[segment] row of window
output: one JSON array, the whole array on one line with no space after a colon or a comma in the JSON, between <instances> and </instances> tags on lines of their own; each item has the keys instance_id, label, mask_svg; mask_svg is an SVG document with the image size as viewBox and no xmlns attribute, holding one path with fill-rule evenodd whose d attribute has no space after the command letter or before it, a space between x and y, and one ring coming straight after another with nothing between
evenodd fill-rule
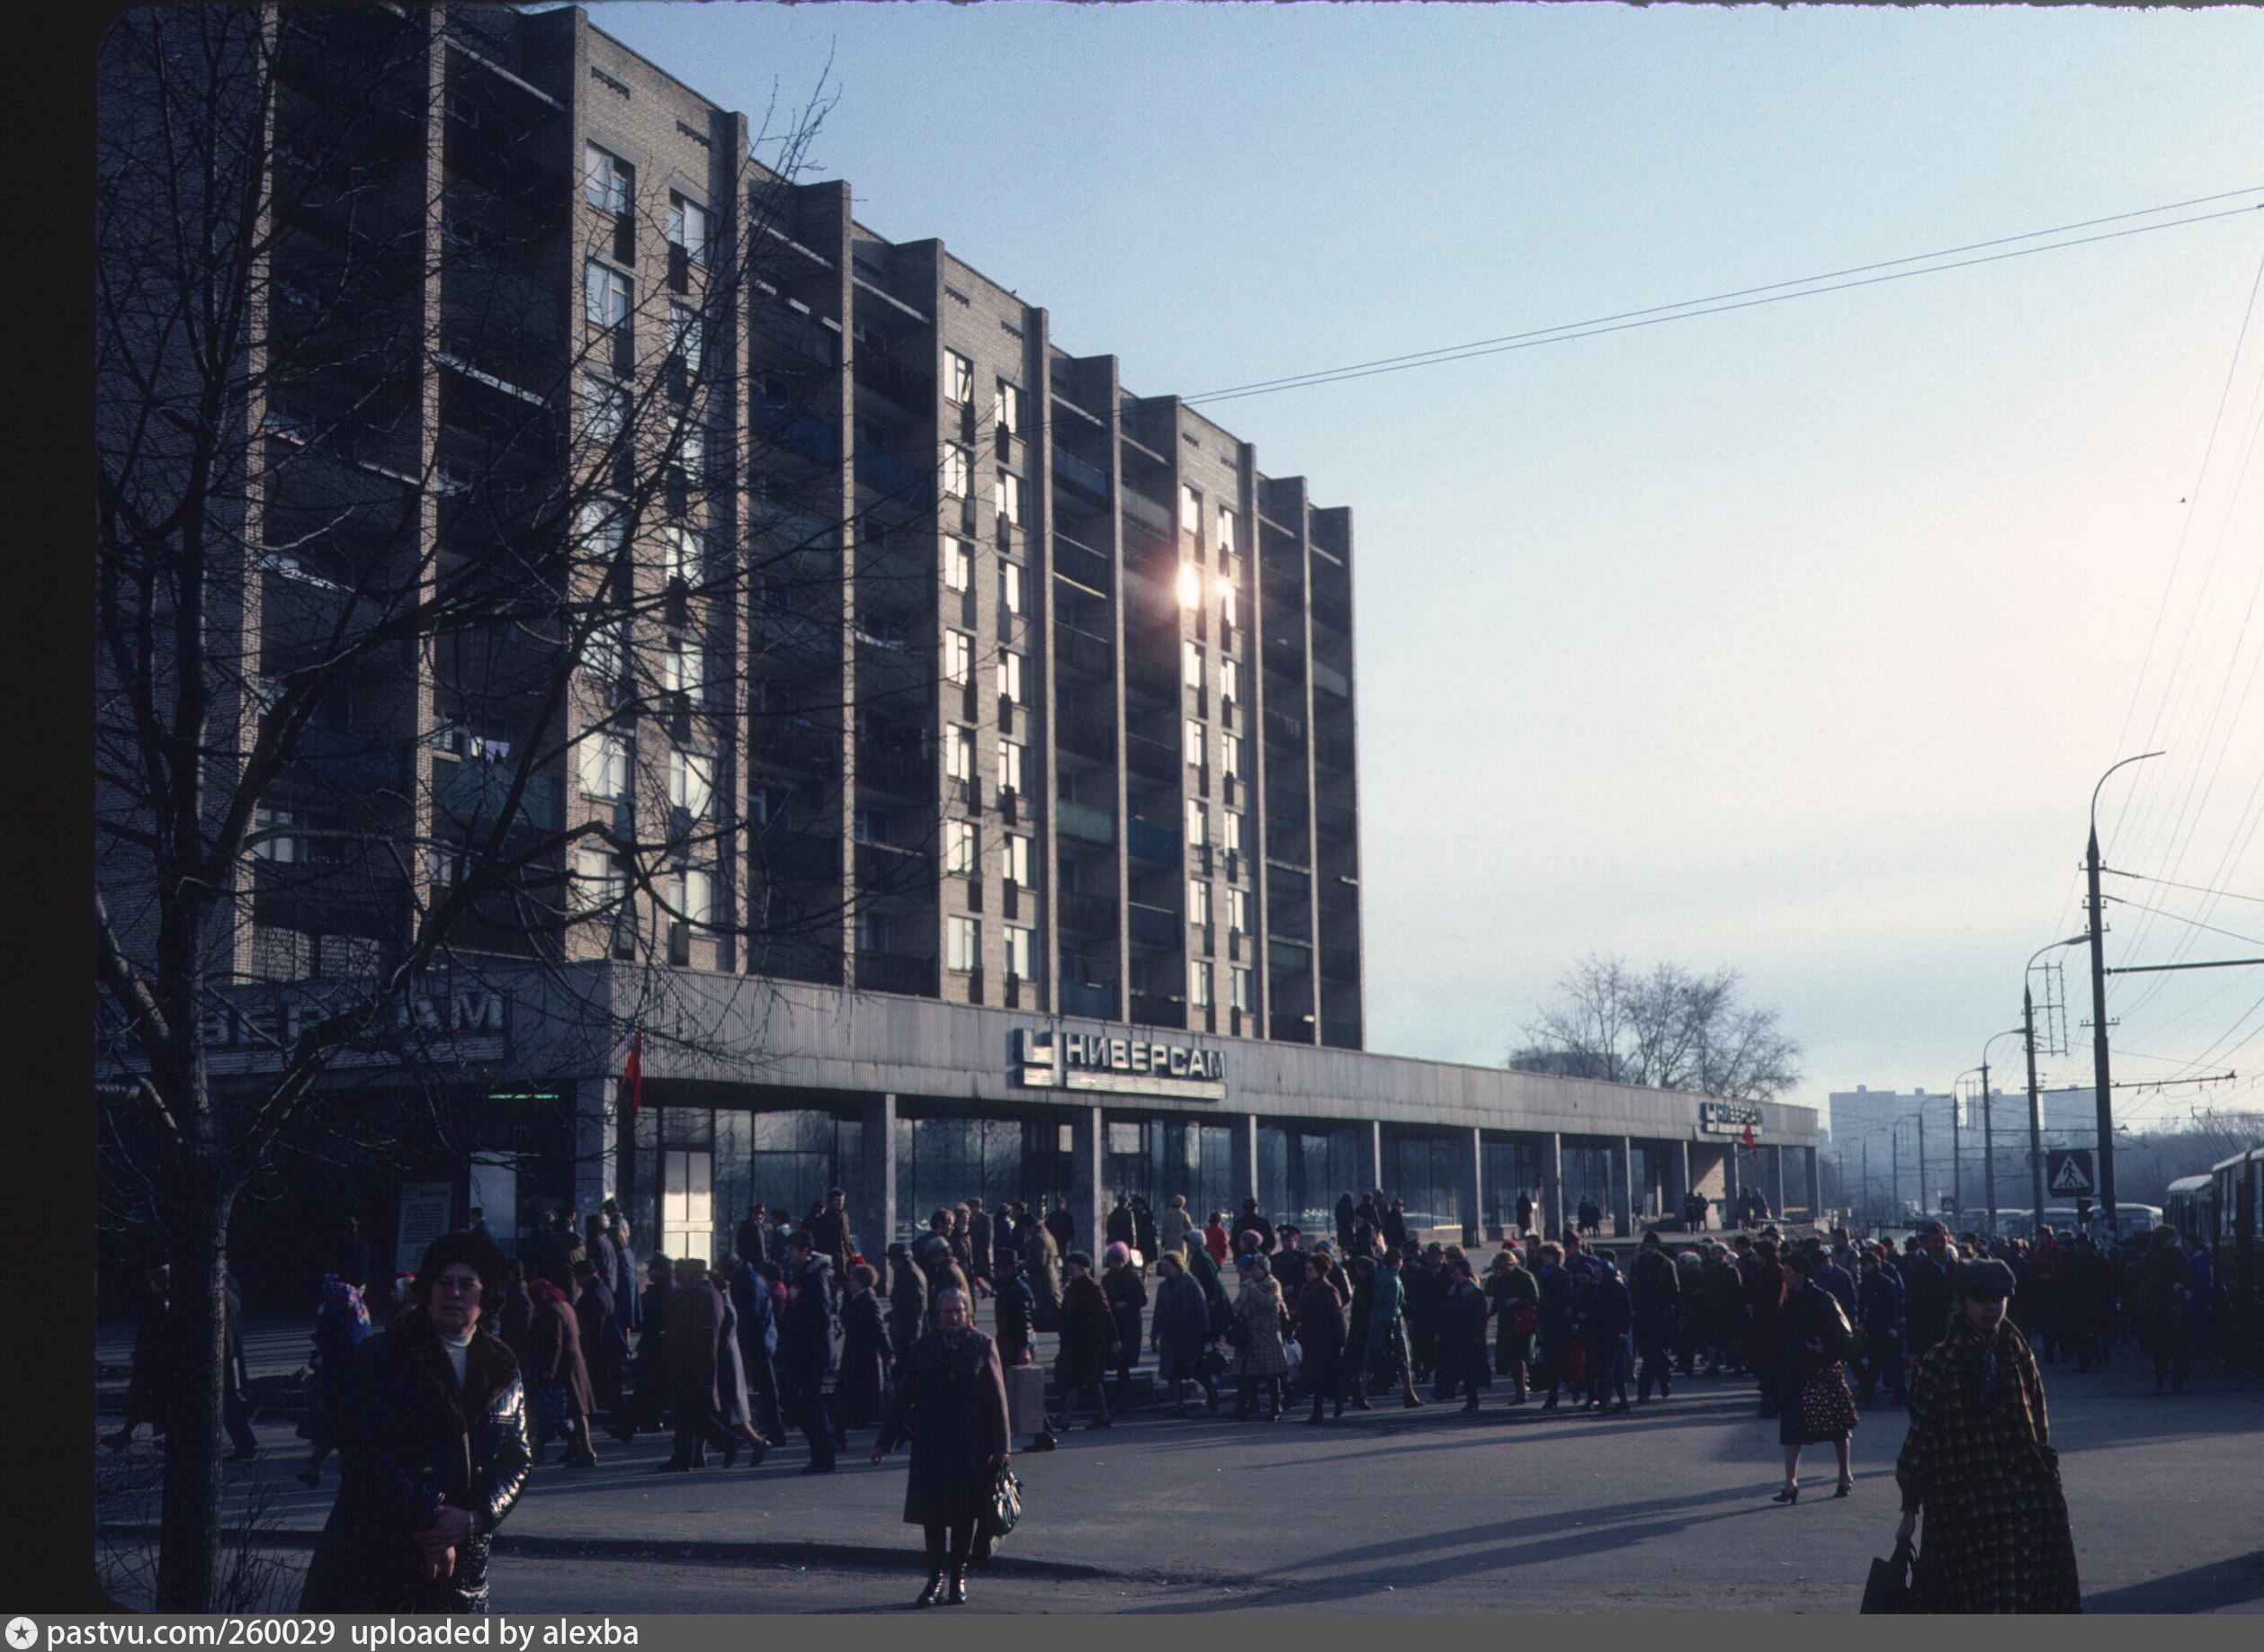
<instances>
[{"instance_id":1,"label":"row of window","mask_svg":"<svg viewBox=\"0 0 2264 1652\"><path fill-rule=\"evenodd\" d=\"M1184 721L1184 757L1188 765L1202 767L1207 764L1205 725L1198 719L1188 719ZM1239 735L1229 733L1221 737L1221 762L1223 773L1229 777L1239 777L1243 772L1243 740Z\"/></svg>"},{"instance_id":2,"label":"row of window","mask_svg":"<svg viewBox=\"0 0 2264 1652\"><path fill-rule=\"evenodd\" d=\"M1191 1009L1208 1009L1214 1006L1213 966L1207 960L1190 960L1188 968L1188 1000ZM1254 973L1248 966L1229 966L1230 1007L1247 1014L1255 1009Z\"/></svg>"},{"instance_id":3,"label":"row of window","mask_svg":"<svg viewBox=\"0 0 2264 1652\"><path fill-rule=\"evenodd\" d=\"M953 724L946 729L944 752L945 775L950 779L962 781L975 781L974 757L976 733L972 728ZM998 789L1002 792L1025 793L1026 748L1024 743L1002 737L998 742Z\"/></svg>"},{"instance_id":4,"label":"row of window","mask_svg":"<svg viewBox=\"0 0 2264 1652\"><path fill-rule=\"evenodd\" d=\"M945 966L950 971L970 974L982 967L981 929L982 919L955 915L947 919L945 933ZM1024 925L1002 925L1005 946L1005 969L1009 977L1025 979L1032 978L1035 931Z\"/></svg>"},{"instance_id":5,"label":"row of window","mask_svg":"<svg viewBox=\"0 0 2264 1652\"><path fill-rule=\"evenodd\" d=\"M956 819L944 822L944 869L947 873L972 877L983 875L979 828L974 822ZM1004 836L1003 877L1008 882L1026 888L1032 885L1031 872L1033 840L1025 835L1008 833Z\"/></svg>"},{"instance_id":6,"label":"row of window","mask_svg":"<svg viewBox=\"0 0 2264 1652\"><path fill-rule=\"evenodd\" d=\"M963 593L972 588L975 549L971 541L947 536L943 546L942 581L946 589ZM1000 606L1008 613L1019 615L1025 612L1026 594L1026 571L1022 564L1003 558L998 562Z\"/></svg>"},{"instance_id":7,"label":"row of window","mask_svg":"<svg viewBox=\"0 0 2264 1652\"><path fill-rule=\"evenodd\" d=\"M993 424L1012 435L1019 434L1024 427L1024 392L1020 387L1004 377L997 378L991 413ZM964 407L972 404L975 394L975 370L973 361L957 351L945 350L944 395L948 403Z\"/></svg>"},{"instance_id":8,"label":"row of window","mask_svg":"<svg viewBox=\"0 0 2264 1652\"><path fill-rule=\"evenodd\" d=\"M628 897L628 875L619 858L604 849L577 849L569 879L569 893L575 910L586 913L619 906ZM711 928L717 924L714 874L702 868L683 868L665 876L659 891L667 906L694 926Z\"/></svg>"},{"instance_id":9,"label":"row of window","mask_svg":"<svg viewBox=\"0 0 2264 1652\"><path fill-rule=\"evenodd\" d=\"M975 639L971 634L948 628L944 632L942 670L945 682L962 686L972 681ZM1025 703L1025 656L1014 650L1000 649L995 663L998 693L1016 704Z\"/></svg>"},{"instance_id":10,"label":"row of window","mask_svg":"<svg viewBox=\"0 0 2264 1652\"><path fill-rule=\"evenodd\" d=\"M585 262L585 317L590 326L611 332L627 328L634 308L634 280L630 274L595 256ZM704 361L704 327L699 307L685 300L672 299L668 301L666 338L668 353L695 365Z\"/></svg>"},{"instance_id":11,"label":"row of window","mask_svg":"<svg viewBox=\"0 0 2264 1652\"><path fill-rule=\"evenodd\" d=\"M635 202L635 165L593 142L585 145L584 194L588 204L622 219L632 215ZM670 244L683 249L691 263L702 266L707 261L712 219L709 210L673 189L668 193L667 236Z\"/></svg>"},{"instance_id":12,"label":"row of window","mask_svg":"<svg viewBox=\"0 0 2264 1652\"><path fill-rule=\"evenodd\" d=\"M576 551L583 559L610 563L619 553L626 539L627 508L621 501L600 497L584 501L578 514ZM704 577L704 545L702 531L687 522L671 522L660 525L661 569L664 578L697 585Z\"/></svg>"},{"instance_id":13,"label":"row of window","mask_svg":"<svg viewBox=\"0 0 2264 1652\"><path fill-rule=\"evenodd\" d=\"M1210 883L1198 880L1189 880L1187 918L1192 925L1208 927L1213 923L1213 906ZM1227 927L1233 933L1248 933L1248 894L1244 889L1230 887L1226 890Z\"/></svg>"},{"instance_id":14,"label":"row of window","mask_svg":"<svg viewBox=\"0 0 2264 1652\"><path fill-rule=\"evenodd\" d=\"M617 734L600 732L586 735L577 746L577 772L580 791L594 799L618 802L630 797L631 746L626 737ZM667 798L671 806L699 820L708 818L713 810L715 760L707 755L671 748L667 762Z\"/></svg>"},{"instance_id":15,"label":"row of window","mask_svg":"<svg viewBox=\"0 0 2264 1652\"><path fill-rule=\"evenodd\" d=\"M1186 840L1191 846L1200 847L1209 844L1209 807L1202 799L1190 798L1185 800ZM1221 810L1221 830L1218 845L1226 853L1238 855L1243 852L1243 814L1236 809Z\"/></svg>"}]
</instances>

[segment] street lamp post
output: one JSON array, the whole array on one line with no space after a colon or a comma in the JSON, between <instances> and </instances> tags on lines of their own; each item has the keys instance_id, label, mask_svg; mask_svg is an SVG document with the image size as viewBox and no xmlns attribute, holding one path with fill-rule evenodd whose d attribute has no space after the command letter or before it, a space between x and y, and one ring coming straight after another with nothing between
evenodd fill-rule
<instances>
[{"instance_id":1,"label":"street lamp post","mask_svg":"<svg viewBox=\"0 0 2264 1652\"><path fill-rule=\"evenodd\" d=\"M2101 865L2096 820L2097 798L2107 777L2123 766L2165 754L2159 750L2120 760L2102 773L2091 797L2086 865L2090 918L2089 942L2092 973L2094 1073L2099 1197L2111 1244L2119 1232L2115 1173L2108 1035L2105 998L2105 968L2103 960L2103 900L2100 885Z\"/></svg>"},{"instance_id":2,"label":"street lamp post","mask_svg":"<svg viewBox=\"0 0 2264 1652\"><path fill-rule=\"evenodd\" d=\"M1988 1049L1997 1039L2019 1035L2027 1029L2023 1026L1992 1035L1985 1041L1981 1070L1983 1129L1984 1132L1984 1193L1987 1203L1985 1231L1993 1238L1996 1233L1996 1198L1994 1186L1993 1101L1990 1085Z\"/></svg>"}]
</instances>

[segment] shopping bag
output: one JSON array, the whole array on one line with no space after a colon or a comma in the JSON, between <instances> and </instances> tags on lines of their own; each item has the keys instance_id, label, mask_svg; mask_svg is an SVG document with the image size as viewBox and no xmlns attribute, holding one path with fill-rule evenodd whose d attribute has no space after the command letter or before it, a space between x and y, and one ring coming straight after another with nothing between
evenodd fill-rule
<instances>
[{"instance_id":1,"label":"shopping bag","mask_svg":"<svg viewBox=\"0 0 2264 1652\"><path fill-rule=\"evenodd\" d=\"M1910 1576L1912 1565L1912 1545L1908 1539L1898 1539L1891 1558L1873 1559L1859 1612L1866 1614L1902 1614L1912 1611Z\"/></svg>"}]
</instances>

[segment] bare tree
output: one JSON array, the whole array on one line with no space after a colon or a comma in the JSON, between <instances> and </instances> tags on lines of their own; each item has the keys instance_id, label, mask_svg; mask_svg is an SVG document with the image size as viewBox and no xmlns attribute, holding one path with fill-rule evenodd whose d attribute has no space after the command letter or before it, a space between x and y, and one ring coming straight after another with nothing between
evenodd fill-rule
<instances>
[{"instance_id":1,"label":"bare tree","mask_svg":"<svg viewBox=\"0 0 2264 1652\"><path fill-rule=\"evenodd\" d=\"M426 1014L435 978L566 1003L599 1048L669 989L667 963L821 976L852 903L839 863L840 760L849 725L838 664L846 561L909 522L845 522L837 458L808 439L807 406L839 406L840 359L772 357L751 422L747 337L792 327L793 180L820 109L787 120L771 167L737 156L712 210L583 171L559 105L513 74L452 74L451 51L488 65L509 49L464 8L186 6L129 13L107 37L98 67L98 1044L104 1197L155 1224L171 1248L181 1371L160 1500L159 1608L209 1611L219 1600L224 1304L231 1211L282 1155L367 1144L369 1124L327 1102L344 1073L385 1070L412 1094L438 1092L461 1066L461 1030ZM897 692L932 688L932 663L913 659ZM605 274L641 248L646 279Z\"/></svg>"},{"instance_id":2,"label":"bare tree","mask_svg":"<svg viewBox=\"0 0 2264 1652\"><path fill-rule=\"evenodd\" d=\"M1799 1083L1801 1046L1779 1030L1777 1014L1742 1002L1738 971L1725 968L1703 976L1665 961L1642 975L1615 956L1589 955L1559 978L1560 1000L1542 1011L1526 1031L1526 1042L1512 1051L1504 1063L1511 1068L1693 1092L1741 1100L1772 1100Z\"/></svg>"}]
</instances>

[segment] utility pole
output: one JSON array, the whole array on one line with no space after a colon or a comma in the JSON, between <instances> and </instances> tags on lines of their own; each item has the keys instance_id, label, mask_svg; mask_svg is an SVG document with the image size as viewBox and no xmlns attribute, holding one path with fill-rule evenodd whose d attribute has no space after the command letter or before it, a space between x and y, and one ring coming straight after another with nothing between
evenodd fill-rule
<instances>
[{"instance_id":1,"label":"utility pole","mask_svg":"<svg viewBox=\"0 0 2264 1652\"><path fill-rule=\"evenodd\" d=\"M1922 1220L1931 1219L1935 1217L1927 1183L1923 1112L1922 1103L1916 1112L1917 1139L1917 1178L1919 1183L1918 1201L1920 1207Z\"/></svg>"},{"instance_id":2,"label":"utility pole","mask_svg":"<svg viewBox=\"0 0 2264 1652\"><path fill-rule=\"evenodd\" d=\"M1954 1232L1962 1225L1963 1214L1962 1184L1962 1165L1960 1123L1961 1107L1955 1085L1949 1097L1951 1103L1952 1173L1951 1201Z\"/></svg>"},{"instance_id":3,"label":"utility pole","mask_svg":"<svg viewBox=\"0 0 2264 1652\"><path fill-rule=\"evenodd\" d=\"M1891 1164L1891 1200L1893 1216L1898 1219L1901 1213L1899 1150L1899 1121L1890 1130Z\"/></svg>"},{"instance_id":4,"label":"utility pole","mask_svg":"<svg viewBox=\"0 0 2264 1652\"><path fill-rule=\"evenodd\" d=\"M2091 805L2087 861L2090 955L2092 975L2094 1067L2098 1191L2110 1245L2118 1235L2119 1227L2115 1172L2109 1054L2103 954L2103 900L2100 885L2101 863L2096 819L2098 791L2118 767L2165 754L2158 751L2124 759L2107 768L2095 786Z\"/></svg>"},{"instance_id":5,"label":"utility pole","mask_svg":"<svg viewBox=\"0 0 2264 1652\"><path fill-rule=\"evenodd\" d=\"M2040 1093L2036 1070L2034 1010L2032 992L2024 978L2024 1030L2027 1063L2031 1190L2034 1210L2031 1239L2040 1237L2045 1221L2045 1162L2041 1141Z\"/></svg>"},{"instance_id":6,"label":"utility pole","mask_svg":"<svg viewBox=\"0 0 2264 1652\"><path fill-rule=\"evenodd\" d=\"M1993 1123L1988 1059L1985 1055L1982 1067L1982 1098L1984 1142L1984 1190L1985 1206L1983 1231L1993 1238L1995 1232L1996 1200L1994 1186Z\"/></svg>"},{"instance_id":7,"label":"utility pole","mask_svg":"<svg viewBox=\"0 0 2264 1652\"><path fill-rule=\"evenodd\" d=\"M1871 1187L1868 1170L1868 1133L1861 1140L1861 1159L1864 1210L1866 1220L1871 1213Z\"/></svg>"},{"instance_id":8,"label":"utility pole","mask_svg":"<svg viewBox=\"0 0 2264 1652\"><path fill-rule=\"evenodd\" d=\"M2110 1244L2118 1234L2113 1146L2110 1066L2103 955L2103 904L2100 883L2100 855L2095 820L2088 842L2087 864L2090 953L2092 978L2094 1071L2099 1195Z\"/></svg>"}]
</instances>

